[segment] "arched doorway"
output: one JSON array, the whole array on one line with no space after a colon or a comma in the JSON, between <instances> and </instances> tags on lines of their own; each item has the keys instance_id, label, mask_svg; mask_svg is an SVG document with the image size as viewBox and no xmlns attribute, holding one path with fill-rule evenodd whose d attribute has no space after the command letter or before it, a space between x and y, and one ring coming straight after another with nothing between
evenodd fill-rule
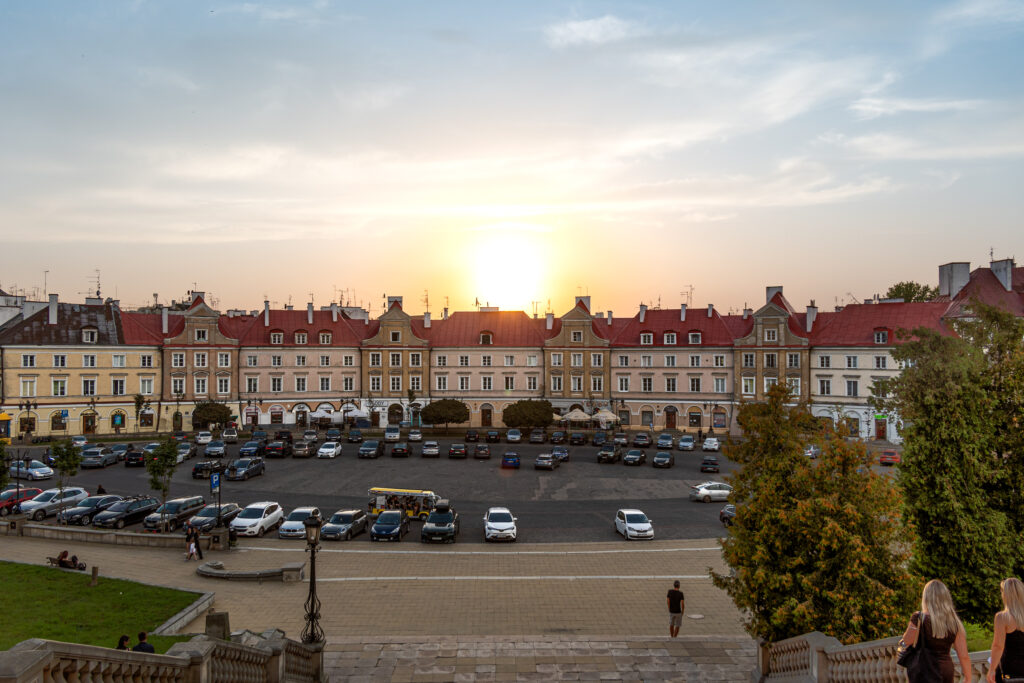
<instances>
[{"instance_id":1,"label":"arched doorway","mask_svg":"<svg viewBox=\"0 0 1024 683\"><path fill-rule=\"evenodd\" d=\"M387 415L388 415L388 424L398 424L402 422L404 414L404 410L400 404L394 403L388 407Z\"/></svg>"},{"instance_id":2,"label":"arched doorway","mask_svg":"<svg viewBox=\"0 0 1024 683\"><path fill-rule=\"evenodd\" d=\"M178 431L182 430L183 417L181 411L177 411L173 414L172 421L172 427L173 431ZM86 422L85 423L86 416L83 416L83 432L87 434L92 432L87 431Z\"/></svg>"},{"instance_id":3,"label":"arched doorway","mask_svg":"<svg viewBox=\"0 0 1024 683\"><path fill-rule=\"evenodd\" d=\"M410 403L411 422L413 426L420 426L422 423L420 417L420 412L422 407L419 402Z\"/></svg>"},{"instance_id":4,"label":"arched doorway","mask_svg":"<svg viewBox=\"0 0 1024 683\"><path fill-rule=\"evenodd\" d=\"M480 406L481 423L481 427L491 427L493 423L493 407L489 404L484 404Z\"/></svg>"},{"instance_id":5,"label":"arched doorway","mask_svg":"<svg viewBox=\"0 0 1024 683\"><path fill-rule=\"evenodd\" d=\"M284 423L284 408L280 405L274 405L270 407L270 423L273 425L279 425Z\"/></svg>"},{"instance_id":6,"label":"arched doorway","mask_svg":"<svg viewBox=\"0 0 1024 683\"><path fill-rule=\"evenodd\" d=\"M688 428L702 428L702 411L698 408L690 408L687 414L688 418Z\"/></svg>"},{"instance_id":7,"label":"arched doorway","mask_svg":"<svg viewBox=\"0 0 1024 683\"><path fill-rule=\"evenodd\" d=\"M673 430L677 428L677 409L673 406L667 406L664 408L665 420L665 428L669 430Z\"/></svg>"},{"instance_id":8,"label":"arched doorway","mask_svg":"<svg viewBox=\"0 0 1024 683\"><path fill-rule=\"evenodd\" d=\"M256 406L247 406L245 410L245 424L249 425L253 427L258 426L260 411Z\"/></svg>"},{"instance_id":9,"label":"arched doorway","mask_svg":"<svg viewBox=\"0 0 1024 683\"><path fill-rule=\"evenodd\" d=\"M654 419L654 410L648 406L643 406L641 409L641 426L646 427L653 427Z\"/></svg>"},{"instance_id":10,"label":"arched doorway","mask_svg":"<svg viewBox=\"0 0 1024 683\"><path fill-rule=\"evenodd\" d=\"M304 429L307 425L309 409L306 404L297 404L292 408L295 418L295 423L297 427Z\"/></svg>"}]
</instances>

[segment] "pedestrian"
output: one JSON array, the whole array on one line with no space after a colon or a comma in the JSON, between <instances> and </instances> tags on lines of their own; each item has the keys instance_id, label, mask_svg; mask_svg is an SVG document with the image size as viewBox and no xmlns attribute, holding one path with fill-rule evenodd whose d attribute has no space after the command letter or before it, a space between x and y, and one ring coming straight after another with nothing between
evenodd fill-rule
<instances>
[{"instance_id":1,"label":"pedestrian","mask_svg":"<svg viewBox=\"0 0 1024 683\"><path fill-rule=\"evenodd\" d=\"M1015 578L1006 578L1000 585L1004 609L995 615L991 653L991 664L987 677L988 683L1007 680L1024 680L1024 583Z\"/></svg>"},{"instance_id":2,"label":"pedestrian","mask_svg":"<svg viewBox=\"0 0 1024 683\"><path fill-rule=\"evenodd\" d=\"M698 428L698 442L702 442L703 440L703 432L702 428Z\"/></svg>"},{"instance_id":3,"label":"pedestrian","mask_svg":"<svg viewBox=\"0 0 1024 683\"><path fill-rule=\"evenodd\" d=\"M938 677L911 677L908 669L909 683L954 683L955 670L950 653L951 648L955 649L963 674L962 682L972 683L972 669L967 647L965 629L958 617L949 591L943 582L934 578L926 584L923 590L921 602L921 610L912 615L902 639L907 646L912 647L916 645L919 638L923 639L922 644L927 650L928 657L936 663Z\"/></svg>"},{"instance_id":4,"label":"pedestrian","mask_svg":"<svg viewBox=\"0 0 1024 683\"><path fill-rule=\"evenodd\" d=\"M675 580L673 584L673 588L668 591L667 596L667 603L670 616L670 637L676 638L679 632L685 607L685 598L683 593L680 589L680 584L679 580Z\"/></svg>"},{"instance_id":5,"label":"pedestrian","mask_svg":"<svg viewBox=\"0 0 1024 683\"><path fill-rule=\"evenodd\" d=\"M203 555L201 545L200 533L198 528L190 524L187 528L187 538L191 537L191 540L195 545L199 561L203 560Z\"/></svg>"},{"instance_id":6,"label":"pedestrian","mask_svg":"<svg viewBox=\"0 0 1024 683\"><path fill-rule=\"evenodd\" d=\"M185 561L189 561L193 559L198 559L196 544L193 540L187 540L187 550L186 554Z\"/></svg>"},{"instance_id":7,"label":"pedestrian","mask_svg":"<svg viewBox=\"0 0 1024 683\"><path fill-rule=\"evenodd\" d=\"M129 641L130 639L128 635L122 635L119 639L116 648L118 650L129 650Z\"/></svg>"},{"instance_id":8,"label":"pedestrian","mask_svg":"<svg viewBox=\"0 0 1024 683\"><path fill-rule=\"evenodd\" d=\"M103 495L107 493L107 492L101 483L97 488L96 493L98 495Z\"/></svg>"},{"instance_id":9,"label":"pedestrian","mask_svg":"<svg viewBox=\"0 0 1024 683\"><path fill-rule=\"evenodd\" d=\"M138 634L138 638L139 642L132 648L133 651L147 653L155 653L155 649L147 640L147 633L141 630Z\"/></svg>"}]
</instances>

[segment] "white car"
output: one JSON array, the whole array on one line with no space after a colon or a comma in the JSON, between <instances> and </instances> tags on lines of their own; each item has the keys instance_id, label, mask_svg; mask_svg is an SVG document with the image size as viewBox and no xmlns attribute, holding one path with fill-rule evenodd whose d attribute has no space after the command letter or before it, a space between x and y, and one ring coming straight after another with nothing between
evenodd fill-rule
<instances>
[{"instance_id":1,"label":"white car","mask_svg":"<svg viewBox=\"0 0 1024 683\"><path fill-rule=\"evenodd\" d=\"M689 498L692 501L701 501L706 503L714 501L726 501L729 495L732 491L732 487L724 483L708 481L691 487Z\"/></svg>"},{"instance_id":2,"label":"white car","mask_svg":"<svg viewBox=\"0 0 1024 683\"><path fill-rule=\"evenodd\" d=\"M439 456L440 450L438 442L434 441L428 441L423 444L422 450L422 456L426 457L429 456Z\"/></svg>"},{"instance_id":3,"label":"white car","mask_svg":"<svg viewBox=\"0 0 1024 683\"><path fill-rule=\"evenodd\" d=\"M204 445L208 444L213 440L213 436L211 432L207 431L201 431L196 434L195 440L196 445Z\"/></svg>"},{"instance_id":4,"label":"white car","mask_svg":"<svg viewBox=\"0 0 1024 683\"><path fill-rule=\"evenodd\" d=\"M280 538L297 538L304 539L306 535L304 521L310 517L320 517L320 512L318 508L314 507L301 507L293 510L278 530L278 534Z\"/></svg>"},{"instance_id":5,"label":"white car","mask_svg":"<svg viewBox=\"0 0 1024 683\"><path fill-rule=\"evenodd\" d=\"M246 536L257 536L262 537L267 531L272 530L283 522L283 510L277 502L265 501L250 504L231 522L230 527L236 534Z\"/></svg>"},{"instance_id":6,"label":"white car","mask_svg":"<svg viewBox=\"0 0 1024 683\"><path fill-rule=\"evenodd\" d=\"M420 429L411 429L408 434L407 440L410 442L418 442L422 441L422 433Z\"/></svg>"},{"instance_id":7,"label":"white car","mask_svg":"<svg viewBox=\"0 0 1024 683\"><path fill-rule=\"evenodd\" d=\"M88 492L79 487L69 487L64 489L63 497L59 488L47 489L30 500L21 503L20 508L22 513L27 514L33 521L40 521L51 515L57 514L62 510L75 507L80 502L89 497Z\"/></svg>"},{"instance_id":8,"label":"white car","mask_svg":"<svg viewBox=\"0 0 1024 683\"><path fill-rule=\"evenodd\" d=\"M708 437L704 439L702 446L702 451L719 451L720 447L719 440L715 437Z\"/></svg>"},{"instance_id":9,"label":"white car","mask_svg":"<svg viewBox=\"0 0 1024 683\"><path fill-rule=\"evenodd\" d=\"M513 516L508 508L502 507L493 507L488 509L484 517L484 533L485 541L490 541L505 540L513 542L517 541L517 518Z\"/></svg>"},{"instance_id":10,"label":"white car","mask_svg":"<svg viewBox=\"0 0 1024 683\"><path fill-rule=\"evenodd\" d=\"M400 428L397 426L388 426L385 430L384 442L396 442L400 441Z\"/></svg>"},{"instance_id":11,"label":"white car","mask_svg":"<svg viewBox=\"0 0 1024 683\"><path fill-rule=\"evenodd\" d=\"M342 445L340 442L328 441L321 445L317 453L317 458L334 458L342 454Z\"/></svg>"},{"instance_id":12,"label":"white car","mask_svg":"<svg viewBox=\"0 0 1024 683\"><path fill-rule=\"evenodd\" d=\"M76 435L71 438L72 445L81 448L85 448L88 444L88 438L83 435Z\"/></svg>"},{"instance_id":13,"label":"white car","mask_svg":"<svg viewBox=\"0 0 1024 683\"><path fill-rule=\"evenodd\" d=\"M643 512L637 509L621 509L617 511L615 519L615 531L623 536L626 540L641 539L654 539L654 533L652 522Z\"/></svg>"}]
</instances>

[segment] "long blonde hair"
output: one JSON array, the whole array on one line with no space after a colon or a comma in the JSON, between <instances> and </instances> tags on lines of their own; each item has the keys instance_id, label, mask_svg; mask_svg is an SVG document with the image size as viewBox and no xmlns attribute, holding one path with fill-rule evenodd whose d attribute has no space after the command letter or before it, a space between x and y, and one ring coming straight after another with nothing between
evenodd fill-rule
<instances>
[{"instance_id":1,"label":"long blonde hair","mask_svg":"<svg viewBox=\"0 0 1024 683\"><path fill-rule=\"evenodd\" d=\"M930 617L930 633L937 638L943 638L958 634L963 628L962 624L957 616L949 590L943 582L937 579L933 579L926 584L923 590L921 604L921 611Z\"/></svg>"},{"instance_id":2,"label":"long blonde hair","mask_svg":"<svg viewBox=\"0 0 1024 683\"><path fill-rule=\"evenodd\" d=\"M1024 628L1024 584L1018 578L1007 578L1000 583L1002 599L1004 604L1004 612L1008 614L1013 620L1017 629Z\"/></svg>"}]
</instances>

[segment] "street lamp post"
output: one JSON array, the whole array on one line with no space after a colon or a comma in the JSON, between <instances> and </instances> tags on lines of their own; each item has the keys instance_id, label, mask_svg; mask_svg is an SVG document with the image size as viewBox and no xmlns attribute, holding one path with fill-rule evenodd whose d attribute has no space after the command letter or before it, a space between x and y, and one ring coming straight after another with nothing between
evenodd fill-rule
<instances>
[{"instance_id":1,"label":"street lamp post","mask_svg":"<svg viewBox=\"0 0 1024 683\"><path fill-rule=\"evenodd\" d=\"M310 516L304 520L304 526L307 544L307 549L310 554L309 592L305 604L305 624L301 636L302 642L306 644L324 642L324 634L319 624L321 603L316 592L316 554L319 547L319 543L322 521L319 516Z\"/></svg>"}]
</instances>

